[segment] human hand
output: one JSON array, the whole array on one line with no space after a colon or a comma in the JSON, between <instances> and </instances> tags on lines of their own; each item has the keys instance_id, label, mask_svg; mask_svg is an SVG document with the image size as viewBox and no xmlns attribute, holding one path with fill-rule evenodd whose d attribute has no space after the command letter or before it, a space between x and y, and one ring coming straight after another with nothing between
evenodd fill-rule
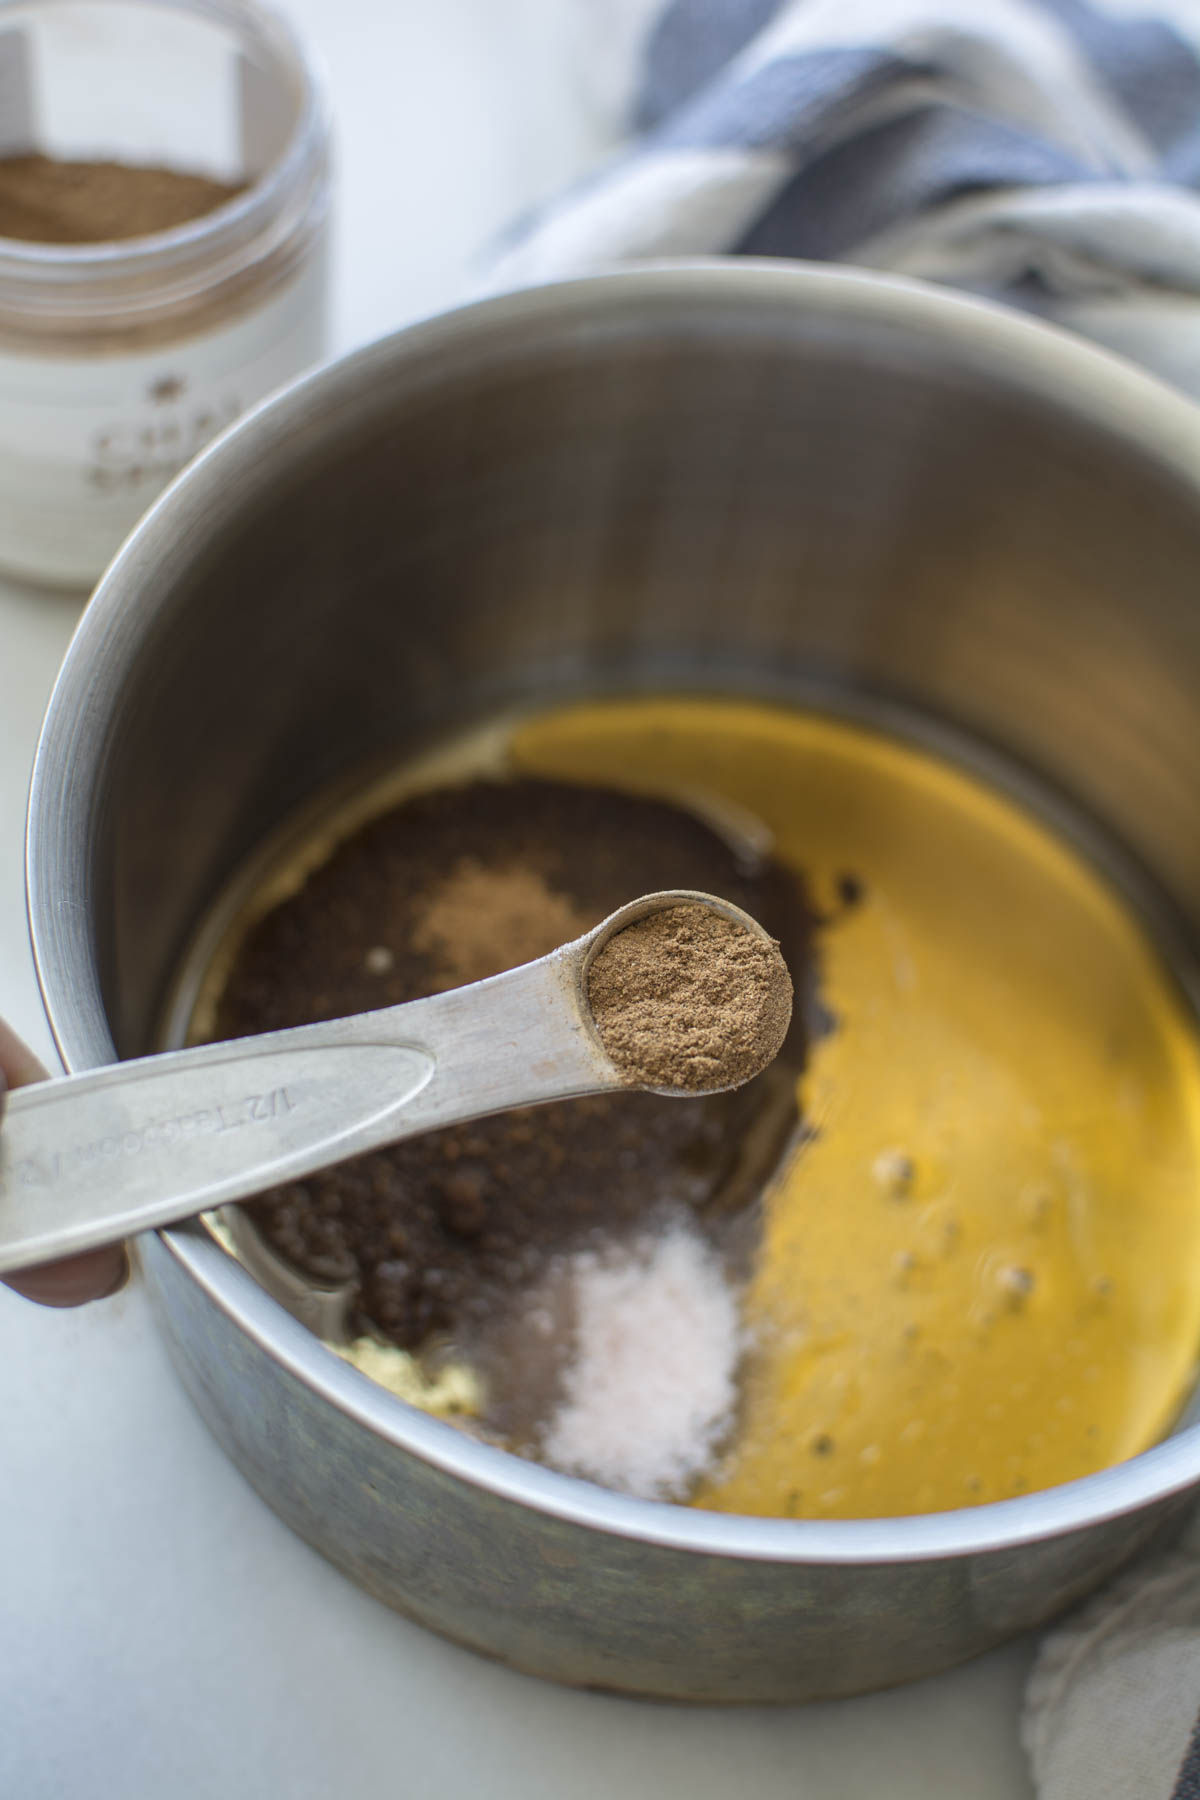
<instances>
[{"instance_id":1,"label":"human hand","mask_svg":"<svg viewBox=\"0 0 1200 1800\"><path fill-rule=\"evenodd\" d=\"M123 1246L107 1247L13 1273L1 1278L10 1288L32 1300L49 1306L70 1307L112 1294L124 1284L128 1274L128 1260ZM3 1102L6 1089L15 1088L47 1078L47 1071L4 1022L0 1019L0 1133L3 1128Z\"/></svg>"}]
</instances>

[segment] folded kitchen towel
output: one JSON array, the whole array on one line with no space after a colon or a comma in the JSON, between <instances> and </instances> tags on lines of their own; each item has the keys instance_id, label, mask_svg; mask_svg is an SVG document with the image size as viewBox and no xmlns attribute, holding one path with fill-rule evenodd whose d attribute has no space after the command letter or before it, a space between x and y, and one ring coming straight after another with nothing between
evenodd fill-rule
<instances>
[{"instance_id":1,"label":"folded kitchen towel","mask_svg":"<svg viewBox=\"0 0 1200 1800\"><path fill-rule=\"evenodd\" d=\"M1189 1547L1135 1568L1045 1639L1027 1688L1022 1733L1041 1800L1200 1800L1200 1550Z\"/></svg>"},{"instance_id":2,"label":"folded kitchen towel","mask_svg":"<svg viewBox=\"0 0 1200 1800\"><path fill-rule=\"evenodd\" d=\"M488 272L489 289L543 281L637 258L722 253L833 260L932 279L1031 310L1130 355L1190 392L1200 390L1200 0L570 0L577 9L580 79L589 85L593 107L606 108L618 147L603 167L515 231Z\"/></svg>"}]
</instances>

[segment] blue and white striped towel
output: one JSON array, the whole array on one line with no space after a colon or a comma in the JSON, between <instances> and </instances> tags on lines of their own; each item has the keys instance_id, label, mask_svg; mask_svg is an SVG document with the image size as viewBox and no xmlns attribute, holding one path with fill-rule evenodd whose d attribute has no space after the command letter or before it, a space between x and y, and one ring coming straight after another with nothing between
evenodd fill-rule
<instances>
[{"instance_id":1,"label":"blue and white striped towel","mask_svg":"<svg viewBox=\"0 0 1200 1800\"><path fill-rule=\"evenodd\" d=\"M528 284L637 258L723 252L835 260L932 279L1019 305L1123 351L1197 395L1200 388L1200 0L575 0L591 105L606 108L620 146L605 166L516 232L489 272L489 288Z\"/></svg>"}]
</instances>

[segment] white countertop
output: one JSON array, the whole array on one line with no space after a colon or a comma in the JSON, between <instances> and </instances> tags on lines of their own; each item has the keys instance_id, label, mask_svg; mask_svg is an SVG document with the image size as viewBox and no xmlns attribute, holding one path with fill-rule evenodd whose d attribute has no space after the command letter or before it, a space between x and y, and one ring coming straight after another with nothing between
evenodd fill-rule
<instances>
[{"instance_id":1,"label":"white countertop","mask_svg":"<svg viewBox=\"0 0 1200 1800\"><path fill-rule=\"evenodd\" d=\"M584 1800L743 1795L748 1800L1017 1800L1031 1792L1015 1733L1029 1645L1018 1645L920 1686L851 1702L790 1710L685 1709L571 1693L515 1675L431 1637L366 1597L279 1524L214 1445L174 1379L136 1282L117 1298L73 1314L38 1310L0 1288L0 1795L19 1800L327 1800L336 1793L441 1800L468 1795ZM343 349L456 298L490 233L594 157L601 136L570 65L573 8L558 0L293 0L288 7L326 64L338 126L340 179L335 342ZM22 838L27 776L43 707L79 607L0 586L0 1009L49 1061L53 1055L32 970L23 915Z\"/></svg>"}]
</instances>

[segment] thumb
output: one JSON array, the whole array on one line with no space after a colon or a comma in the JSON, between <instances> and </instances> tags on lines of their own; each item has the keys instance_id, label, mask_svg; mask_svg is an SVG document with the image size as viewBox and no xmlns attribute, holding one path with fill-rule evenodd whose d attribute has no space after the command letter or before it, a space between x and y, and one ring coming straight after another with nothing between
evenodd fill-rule
<instances>
[{"instance_id":1,"label":"thumb","mask_svg":"<svg viewBox=\"0 0 1200 1800\"><path fill-rule=\"evenodd\" d=\"M123 1285L129 1273L125 1248L116 1244L51 1263L11 1273L3 1279L5 1284L25 1297L48 1306L73 1306L110 1295ZM5 1090L26 1085L48 1078L45 1067L4 1021L0 1019L0 1127L1 1131Z\"/></svg>"}]
</instances>

